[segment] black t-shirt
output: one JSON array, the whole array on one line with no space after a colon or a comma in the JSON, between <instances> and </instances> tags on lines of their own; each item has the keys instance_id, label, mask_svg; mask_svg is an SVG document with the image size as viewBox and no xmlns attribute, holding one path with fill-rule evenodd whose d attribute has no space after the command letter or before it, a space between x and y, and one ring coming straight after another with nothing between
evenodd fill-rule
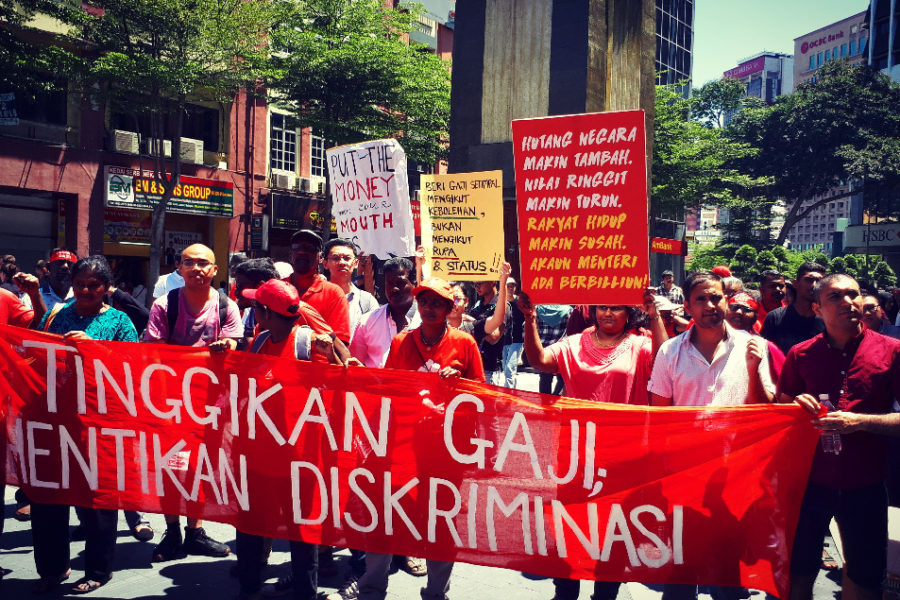
<instances>
[{"instance_id":1,"label":"black t-shirt","mask_svg":"<svg viewBox=\"0 0 900 600\"><path fill-rule=\"evenodd\" d=\"M774 343L786 354L796 344L812 338L825 330L824 322L818 316L808 317L801 316L791 304L786 307L780 307L768 313L765 320L760 335Z\"/></svg>"},{"instance_id":2,"label":"black t-shirt","mask_svg":"<svg viewBox=\"0 0 900 600\"><path fill-rule=\"evenodd\" d=\"M476 333L475 337L480 349L484 368L485 371L497 371L502 370L502 350L504 343L503 336L495 345L483 340L484 332L484 321L491 316L496 308L496 299L494 302L486 305L480 302L470 310L470 315L476 319ZM508 332L512 326L511 305L507 303L504 321L504 326ZM480 332L478 331L480 325Z\"/></svg>"}]
</instances>

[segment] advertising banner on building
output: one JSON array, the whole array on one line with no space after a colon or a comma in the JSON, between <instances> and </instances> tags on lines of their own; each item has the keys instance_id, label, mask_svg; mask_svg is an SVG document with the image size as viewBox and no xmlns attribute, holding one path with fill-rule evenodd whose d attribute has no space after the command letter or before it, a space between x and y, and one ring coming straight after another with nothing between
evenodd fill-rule
<instances>
[{"instance_id":1,"label":"advertising banner on building","mask_svg":"<svg viewBox=\"0 0 900 600\"><path fill-rule=\"evenodd\" d=\"M685 255L687 251L686 245L683 241L665 238L654 237L651 241L651 252L668 254Z\"/></svg>"},{"instance_id":2,"label":"advertising banner on building","mask_svg":"<svg viewBox=\"0 0 900 600\"><path fill-rule=\"evenodd\" d=\"M867 248L873 248L900 247L900 224L896 223L876 223L878 224L856 225L847 227L844 232L844 248L859 252L865 252Z\"/></svg>"},{"instance_id":3,"label":"advertising banner on building","mask_svg":"<svg viewBox=\"0 0 900 600\"><path fill-rule=\"evenodd\" d=\"M327 366L241 352L212 353L202 348L73 339L3 325L0 329L0 432L0 466L8 483L23 488L32 501L181 515L230 523L245 533L397 554L502 567L550 577L620 581L745 586L785 597L794 532L818 434L799 405L675 408L618 405L546 396L423 372Z\"/></svg>"},{"instance_id":4,"label":"advertising banner on building","mask_svg":"<svg viewBox=\"0 0 900 600\"><path fill-rule=\"evenodd\" d=\"M395 256L413 256L415 249L415 237L410 202L405 152L396 139L385 139L335 147L326 150L332 196L332 212L336 222L338 237L354 240L363 252L385 259Z\"/></svg>"},{"instance_id":5,"label":"advertising banner on building","mask_svg":"<svg viewBox=\"0 0 900 600\"><path fill-rule=\"evenodd\" d=\"M234 183L186 176L182 175L167 206L167 212L222 217L233 217ZM134 209L151 210L162 197L162 191L154 179L154 172L106 165L105 170L105 196L106 206Z\"/></svg>"},{"instance_id":6,"label":"advertising banner on building","mask_svg":"<svg viewBox=\"0 0 900 600\"><path fill-rule=\"evenodd\" d=\"M522 279L522 288L535 303L590 304L640 304L649 279L648 226L644 112L637 110L516 120L512 121Z\"/></svg>"},{"instance_id":7,"label":"advertising banner on building","mask_svg":"<svg viewBox=\"0 0 900 600\"><path fill-rule=\"evenodd\" d=\"M421 200L422 244L425 250L423 273L426 277L435 276L448 280L482 281L499 279L500 268L505 259L503 229L502 170L482 172L422 175L420 195Z\"/></svg>"}]
</instances>

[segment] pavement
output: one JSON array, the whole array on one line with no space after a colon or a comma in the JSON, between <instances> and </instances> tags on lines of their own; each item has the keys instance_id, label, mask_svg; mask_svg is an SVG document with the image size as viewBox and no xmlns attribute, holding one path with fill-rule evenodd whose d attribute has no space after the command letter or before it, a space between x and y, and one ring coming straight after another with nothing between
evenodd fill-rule
<instances>
[{"instance_id":1,"label":"pavement","mask_svg":"<svg viewBox=\"0 0 900 600\"><path fill-rule=\"evenodd\" d=\"M152 542L142 543L133 539L120 513L114 577L108 584L87 596L93 599L152 599L183 600L230 599L238 595L238 584L228 571L236 562L233 554L226 558L189 557L178 561L155 563L150 562L152 548L159 540L164 527L163 516L150 515L149 520L158 533ZM473 599L484 600L549 600L554 596L553 580L526 576L517 571L457 563L454 568L449 595L453 600ZM30 524L12 519L15 509L14 488L7 486L4 502L5 529L0 539L0 567L12 570L0 583L0 600L16 600L36 597L31 592L31 582L37 578L32 551ZM425 580L400 572L391 576L388 600L417 599ZM271 582L288 573L290 557L287 542L276 541L264 576ZM336 573L320 573L319 589L323 595L334 592L342 583L350 553L343 549L335 554ZM73 542L71 546L73 576L55 591L39 597L49 599L68 597L72 590L71 584L82 575L84 542ZM814 595L816 600L840 598L840 570L826 571L822 570L817 581ZM617 600L661 600L661 589L629 582L621 587ZM234 550L234 527L207 521L204 526L210 536L226 543ZM519 385L521 389L537 390L537 375L521 374ZM581 598L589 598L592 590L590 582L582 582ZM753 591L752 600L766 600L763 592ZM831 554L840 560L839 553L829 537ZM900 531L892 530L892 540L900 539ZM700 600L710 600L708 593L701 593ZM73 513L70 520L73 526L78 522ZM892 519L895 526L900 519Z\"/></svg>"}]
</instances>

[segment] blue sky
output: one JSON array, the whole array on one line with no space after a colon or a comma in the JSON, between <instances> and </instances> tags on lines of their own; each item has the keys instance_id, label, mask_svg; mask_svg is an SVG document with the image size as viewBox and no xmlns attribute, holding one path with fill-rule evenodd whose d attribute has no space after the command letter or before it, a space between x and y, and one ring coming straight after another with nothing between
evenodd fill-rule
<instances>
[{"instance_id":1,"label":"blue sky","mask_svg":"<svg viewBox=\"0 0 900 600\"><path fill-rule=\"evenodd\" d=\"M709 80L721 77L723 72L736 66L741 60L764 50L793 53L793 40L814 30L868 9L869 0L695 0L695 33L693 63L694 86L698 87Z\"/></svg>"}]
</instances>

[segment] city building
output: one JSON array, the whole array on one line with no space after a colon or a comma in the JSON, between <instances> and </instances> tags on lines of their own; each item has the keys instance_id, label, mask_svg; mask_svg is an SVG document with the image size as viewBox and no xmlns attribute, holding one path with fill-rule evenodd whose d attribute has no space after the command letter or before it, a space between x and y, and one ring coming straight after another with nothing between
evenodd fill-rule
<instances>
[{"instance_id":1,"label":"city building","mask_svg":"<svg viewBox=\"0 0 900 600\"><path fill-rule=\"evenodd\" d=\"M865 63L868 56L868 31L866 25L866 12L864 11L798 37L794 41L794 67L793 80L795 86L803 83L816 81L816 73L821 66L830 60L843 59L852 64Z\"/></svg>"},{"instance_id":2,"label":"city building","mask_svg":"<svg viewBox=\"0 0 900 600\"><path fill-rule=\"evenodd\" d=\"M840 229L840 219L850 219L853 215L852 207L860 200L852 194L847 185L828 190L824 195L817 196L803 202L803 208L808 206L825 198L830 198L827 202L817 207L806 217L791 227L787 237L791 248L801 250L820 248L829 255L833 250L833 241L834 233Z\"/></svg>"},{"instance_id":3,"label":"city building","mask_svg":"<svg viewBox=\"0 0 900 600\"><path fill-rule=\"evenodd\" d=\"M146 282L149 270L150 206L160 195L153 180L155 164L150 150L161 147L164 155L172 156L172 123L164 123L159 140L141 136L140 121L149 119L120 114L73 87L63 91L29 94L17 89L2 94L0 105L0 249L15 254L21 269L32 272L37 259L47 258L52 247L67 247L82 256L101 252L108 257L118 279L133 283ZM165 224L163 273L174 268L174 253L197 241L214 247L218 264L227 264L229 252L243 248L241 216L265 198L266 154L252 151L254 140L266 139L266 109L264 100L240 92L229 103L209 102L200 97L190 97L184 114L181 140L182 184L169 205ZM37 15L29 24L28 34L39 44L52 44L63 25L43 15ZM163 169L169 171L171 163L166 160Z\"/></svg>"},{"instance_id":4,"label":"city building","mask_svg":"<svg viewBox=\"0 0 900 600\"><path fill-rule=\"evenodd\" d=\"M818 70L828 61L841 59L851 64L863 64L868 54L868 33L866 25L866 12L860 12L849 17L795 38L794 43L794 84L816 83ZM819 206L803 219L790 228L787 238L792 248L802 250L818 248L829 254L834 252L834 235L842 226L842 219L850 219L853 214L852 207L860 202L858 195L853 195L848 186L844 185L830 190L824 194L803 201L803 207L827 199L825 203Z\"/></svg>"},{"instance_id":5,"label":"city building","mask_svg":"<svg viewBox=\"0 0 900 600\"><path fill-rule=\"evenodd\" d=\"M727 221L728 213L727 208L710 205L704 205L698 208L688 210L685 217L686 238L700 245L714 244L721 238L722 232L717 226Z\"/></svg>"},{"instance_id":6,"label":"city building","mask_svg":"<svg viewBox=\"0 0 900 600\"><path fill-rule=\"evenodd\" d=\"M895 81L900 81L900 37L897 32L897 26L900 19L900 3L895 0L870 0L869 10L862 14L867 18L866 27L871 40L866 57L867 64L886 73Z\"/></svg>"},{"instance_id":7,"label":"city building","mask_svg":"<svg viewBox=\"0 0 900 600\"><path fill-rule=\"evenodd\" d=\"M671 84L690 80L692 76L693 30L694 22L694 0L656 0L656 69L658 85ZM685 86L686 92L690 86Z\"/></svg>"},{"instance_id":8,"label":"city building","mask_svg":"<svg viewBox=\"0 0 900 600\"><path fill-rule=\"evenodd\" d=\"M792 55L782 53L763 51L742 61L734 68L723 73L723 78L731 78L741 81L746 87L746 96L759 98L770 104L780 95L790 93L793 89L794 63Z\"/></svg>"}]
</instances>

